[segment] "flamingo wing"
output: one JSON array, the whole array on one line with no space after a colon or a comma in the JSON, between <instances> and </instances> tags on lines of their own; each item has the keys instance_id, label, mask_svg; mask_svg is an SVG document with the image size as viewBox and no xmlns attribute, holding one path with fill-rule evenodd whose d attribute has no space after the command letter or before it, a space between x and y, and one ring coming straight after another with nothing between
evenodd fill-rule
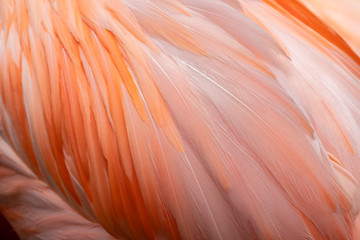
<instances>
[{"instance_id":1,"label":"flamingo wing","mask_svg":"<svg viewBox=\"0 0 360 240\"><path fill-rule=\"evenodd\" d=\"M28 239L114 239L352 239L359 203L359 144L357 140L360 133L359 57L351 47L357 41L338 34L299 1L165 0L76 0L51 1L3 0L0 4L0 115L1 122L0 205L21 238Z\"/></svg>"}]
</instances>

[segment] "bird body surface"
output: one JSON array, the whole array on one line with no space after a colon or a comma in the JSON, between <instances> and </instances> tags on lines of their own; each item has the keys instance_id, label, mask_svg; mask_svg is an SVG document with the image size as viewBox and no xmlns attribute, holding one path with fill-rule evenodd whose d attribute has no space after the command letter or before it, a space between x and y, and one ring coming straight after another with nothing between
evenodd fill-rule
<instances>
[{"instance_id":1,"label":"bird body surface","mask_svg":"<svg viewBox=\"0 0 360 240\"><path fill-rule=\"evenodd\" d=\"M22 239L359 239L360 221L358 214L360 203L359 187L360 173L360 80L359 36L350 34L352 27L339 23L331 10L339 1L331 0L332 5L320 0L292 1L278 0L57 0L2 0L0 4L0 209ZM352 13L360 6L349 0L344 8ZM349 14L346 21L360 26L355 14Z\"/></svg>"}]
</instances>

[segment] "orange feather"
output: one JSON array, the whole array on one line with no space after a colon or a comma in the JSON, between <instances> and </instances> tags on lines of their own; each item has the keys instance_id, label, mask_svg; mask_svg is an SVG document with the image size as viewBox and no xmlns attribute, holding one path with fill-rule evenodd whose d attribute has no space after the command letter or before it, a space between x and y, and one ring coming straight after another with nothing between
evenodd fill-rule
<instances>
[{"instance_id":1,"label":"orange feather","mask_svg":"<svg viewBox=\"0 0 360 240\"><path fill-rule=\"evenodd\" d=\"M360 36L353 30L360 27L359 17L355 14L360 6L355 0L346 0L343 5L339 0L252 0L43 0L36 2L28 0L2 0L0 4L0 210L21 239L358 239L360 235L360 143Z\"/></svg>"}]
</instances>

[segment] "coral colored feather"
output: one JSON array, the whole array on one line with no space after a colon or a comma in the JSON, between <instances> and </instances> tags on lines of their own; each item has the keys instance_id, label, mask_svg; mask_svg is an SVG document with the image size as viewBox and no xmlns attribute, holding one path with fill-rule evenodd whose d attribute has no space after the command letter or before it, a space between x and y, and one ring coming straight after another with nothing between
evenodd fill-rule
<instances>
[{"instance_id":1,"label":"coral colored feather","mask_svg":"<svg viewBox=\"0 0 360 240\"><path fill-rule=\"evenodd\" d=\"M205 0L1 0L0 5L0 210L21 239L269 239L360 239L360 56L360 6L356 0Z\"/></svg>"}]
</instances>

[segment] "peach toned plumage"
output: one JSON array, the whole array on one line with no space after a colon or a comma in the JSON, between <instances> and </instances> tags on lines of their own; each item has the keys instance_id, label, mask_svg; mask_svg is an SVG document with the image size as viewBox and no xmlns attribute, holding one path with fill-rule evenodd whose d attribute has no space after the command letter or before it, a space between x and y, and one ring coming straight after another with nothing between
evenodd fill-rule
<instances>
[{"instance_id":1,"label":"peach toned plumage","mask_svg":"<svg viewBox=\"0 0 360 240\"><path fill-rule=\"evenodd\" d=\"M0 209L21 239L360 239L360 233L360 141L360 38L358 34L360 5L354 0L346 0L344 4L337 0L39 0L1 0L0 6Z\"/></svg>"}]
</instances>

